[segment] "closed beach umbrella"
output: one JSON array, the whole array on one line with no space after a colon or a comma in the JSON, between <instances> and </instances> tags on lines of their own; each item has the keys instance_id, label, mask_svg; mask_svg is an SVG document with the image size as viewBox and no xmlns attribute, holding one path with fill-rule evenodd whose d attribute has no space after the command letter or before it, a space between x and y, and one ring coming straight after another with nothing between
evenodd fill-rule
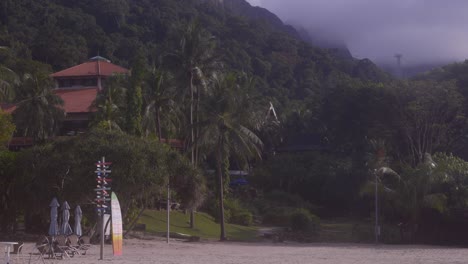
<instances>
[{"instance_id":1,"label":"closed beach umbrella","mask_svg":"<svg viewBox=\"0 0 468 264\"><path fill-rule=\"evenodd\" d=\"M75 222L74 226L75 234L78 236L82 236L81 220L82 218L82 211L79 205L75 208L75 211L74 218Z\"/></svg>"},{"instance_id":2,"label":"closed beach umbrella","mask_svg":"<svg viewBox=\"0 0 468 264\"><path fill-rule=\"evenodd\" d=\"M64 235L69 235L73 233L73 232L69 223L70 214L69 209L70 211L70 207L69 204L65 201L62 206L62 225L60 231L61 234Z\"/></svg>"},{"instance_id":3,"label":"closed beach umbrella","mask_svg":"<svg viewBox=\"0 0 468 264\"><path fill-rule=\"evenodd\" d=\"M50 214L51 219L50 222L49 230L48 234L53 237L57 235L58 235L58 224L57 220L58 214L58 207L60 206L56 198L55 199L54 197L49 206L51 207Z\"/></svg>"}]
</instances>

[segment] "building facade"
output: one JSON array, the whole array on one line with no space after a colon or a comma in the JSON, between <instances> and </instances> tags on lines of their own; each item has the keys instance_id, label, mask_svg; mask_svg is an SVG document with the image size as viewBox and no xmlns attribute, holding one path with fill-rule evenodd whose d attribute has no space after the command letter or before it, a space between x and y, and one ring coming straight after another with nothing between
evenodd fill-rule
<instances>
[{"instance_id":1,"label":"building facade","mask_svg":"<svg viewBox=\"0 0 468 264\"><path fill-rule=\"evenodd\" d=\"M130 75L130 70L111 63L110 61L97 55L86 62L58 72L51 74L51 76L54 80L55 84L55 92L64 102L64 110L66 115L61 127L60 135L75 135L86 131L89 125L92 115L96 110L92 106L93 101L96 99L97 94L105 89L105 83L107 78L116 74Z\"/></svg>"}]
</instances>

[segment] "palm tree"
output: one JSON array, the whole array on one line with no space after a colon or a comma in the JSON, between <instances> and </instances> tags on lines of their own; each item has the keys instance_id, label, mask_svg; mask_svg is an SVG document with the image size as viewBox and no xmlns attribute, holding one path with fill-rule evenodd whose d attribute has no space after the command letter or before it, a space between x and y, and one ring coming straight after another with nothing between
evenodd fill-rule
<instances>
[{"instance_id":1,"label":"palm tree","mask_svg":"<svg viewBox=\"0 0 468 264\"><path fill-rule=\"evenodd\" d=\"M158 137L160 142L162 141L162 123L166 123L166 129L170 130L175 127L178 122L179 112L176 104L173 98L175 98L175 87L172 86L173 78L170 73L159 69L153 66L148 73L148 76L144 86L144 90L143 94L146 105L143 120L143 125L147 136L152 129Z\"/></svg>"},{"instance_id":2,"label":"palm tree","mask_svg":"<svg viewBox=\"0 0 468 264\"><path fill-rule=\"evenodd\" d=\"M55 134L59 127L59 122L64 118L63 100L52 91L53 83L47 74L25 74L22 79L21 85L18 86L17 96L18 100L17 107L13 113L16 125L19 131L22 131L23 135L32 137L34 141L42 141Z\"/></svg>"},{"instance_id":3,"label":"palm tree","mask_svg":"<svg viewBox=\"0 0 468 264\"><path fill-rule=\"evenodd\" d=\"M387 146L383 140L371 140L370 144L373 150L368 157L368 166L370 167L374 181L370 180L363 186L363 192L369 194L374 194L375 200L375 236L376 244L379 240L379 230L380 226L379 219L379 205L384 201L392 203L395 207L399 209L402 222L409 224L411 235L414 236L417 230L417 224L419 223L423 208L430 208L441 212L445 210L445 203L446 199L445 195L439 192L435 192L434 184L437 180L433 172L436 165L429 153L424 154L424 160L415 167L408 166L404 166L401 175L388 167L388 161L386 153Z\"/></svg>"},{"instance_id":4,"label":"palm tree","mask_svg":"<svg viewBox=\"0 0 468 264\"><path fill-rule=\"evenodd\" d=\"M20 80L16 73L5 65L0 65L0 102L11 101L14 97L14 87L20 84ZM0 46L0 50L4 50L8 48Z\"/></svg>"},{"instance_id":5,"label":"palm tree","mask_svg":"<svg viewBox=\"0 0 468 264\"><path fill-rule=\"evenodd\" d=\"M10 69L4 66L0 65L0 102L9 101L14 98L14 86L15 86L19 84L19 79L15 73Z\"/></svg>"},{"instance_id":6,"label":"palm tree","mask_svg":"<svg viewBox=\"0 0 468 264\"><path fill-rule=\"evenodd\" d=\"M165 60L170 63L170 67L181 75L176 78L182 82L182 88L180 98L186 99L188 96L189 105L187 108L190 134L188 137L190 142L189 146L192 164L194 167L198 165L199 157L199 147L195 140L200 135L200 126L199 128L201 91L200 87L205 87L206 83L204 76L213 71L216 66L216 58L214 55L214 46L215 48L214 38L208 32L203 29L198 21L192 21L185 29L182 35L178 50L174 53L167 55ZM190 227L194 228L194 215L192 210L190 217Z\"/></svg>"},{"instance_id":7,"label":"palm tree","mask_svg":"<svg viewBox=\"0 0 468 264\"><path fill-rule=\"evenodd\" d=\"M124 122L124 115L123 117L124 110L126 90L124 87L126 81L123 76L116 76L109 77L106 81L106 87L104 91L98 94L95 100L91 106L97 108L97 112L93 121L93 125L98 125L102 126L106 129L111 130L115 129L117 130L121 130L122 123Z\"/></svg>"},{"instance_id":8,"label":"palm tree","mask_svg":"<svg viewBox=\"0 0 468 264\"><path fill-rule=\"evenodd\" d=\"M388 182L387 179L391 177L392 180L397 179L400 183L401 177L394 170L388 167L388 160L387 151L388 147L385 141L381 139L372 139L368 142L372 150L367 155L367 164L374 179L374 181L370 180L364 185L363 192L370 194L373 192L375 200L375 230L374 228L375 236L375 243L379 242L380 231L379 214L379 194L382 193L387 196L391 196L396 193L394 183L393 181Z\"/></svg>"},{"instance_id":9,"label":"palm tree","mask_svg":"<svg viewBox=\"0 0 468 264\"><path fill-rule=\"evenodd\" d=\"M255 156L261 157L262 140L248 127L256 127L258 118L252 110L253 102L247 90L248 86L241 86L237 85L237 77L233 74L227 75L213 78L213 82L211 88L203 102L205 118L201 123L201 135L198 140L200 144L206 147L211 147L216 163L216 172L218 180L218 189L220 216L220 240L226 240L224 221L224 183L223 178L229 175L227 165L230 157L234 156L238 158L246 164L249 157Z\"/></svg>"},{"instance_id":10,"label":"palm tree","mask_svg":"<svg viewBox=\"0 0 468 264\"><path fill-rule=\"evenodd\" d=\"M411 235L414 237L418 230L418 224L422 221L421 217L424 209L429 209L443 213L447 208L447 196L441 191L440 186L442 184L443 180L434 172L437 166L428 152L423 155L423 161L415 167L407 166L402 173L402 183L397 190L398 196L398 206L402 211L404 219L410 226ZM444 178L446 177L446 173L444 170Z\"/></svg>"}]
</instances>

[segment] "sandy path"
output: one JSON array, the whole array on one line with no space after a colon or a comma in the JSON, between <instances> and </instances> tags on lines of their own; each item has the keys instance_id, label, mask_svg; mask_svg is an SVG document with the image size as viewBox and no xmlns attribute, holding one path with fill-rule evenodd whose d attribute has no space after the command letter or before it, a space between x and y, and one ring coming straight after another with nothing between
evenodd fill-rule
<instances>
[{"instance_id":1,"label":"sandy path","mask_svg":"<svg viewBox=\"0 0 468 264\"><path fill-rule=\"evenodd\" d=\"M259 243L221 243L217 242L207 243L202 242L191 243L172 241L168 245L163 241L152 241L132 239L124 241L124 255L120 257L113 257L111 247L106 244L104 261L99 261L99 246L93 246L85 256L76 256L70 259L50 261L46 263L114 263L127 264L134 263L195 264L297 264L307 263L328 264L355 264L394 264L399 263L420 264L442 263L447 264L468 262L468 249L426 246L383 245L376 247L372 245L350 244L281 244Z\"/></svg>"}]
</instances>

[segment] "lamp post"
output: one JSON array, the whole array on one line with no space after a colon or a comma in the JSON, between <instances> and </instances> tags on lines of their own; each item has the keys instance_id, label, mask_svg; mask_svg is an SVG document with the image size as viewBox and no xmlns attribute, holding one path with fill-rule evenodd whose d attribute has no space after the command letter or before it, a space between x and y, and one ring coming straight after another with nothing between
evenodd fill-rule
<instances>
[{"instance_id":1,"label":"lamp post","mask_svg":"<svg viewBox=\"0 0 468 264\"><path fill-rule=\"evenodd\" d=\"M168 182L167 187L167 202L166 206L167 214L167 229L166 238L166 242L169 243L170 235L170 208L171 210L170 203L170 186Z\"/></svg>"},{"instance_id":2,"label":"lamp post","mask_svg":"<svg viewBox=\"0 0 468 264\"><path fill-rule=\"evenodd\" d=\"M375 243L378 244L380 232L380 228L378 220L378 174L377 170L374 170L375 180Z\"/></svg>"}]
</instances>

